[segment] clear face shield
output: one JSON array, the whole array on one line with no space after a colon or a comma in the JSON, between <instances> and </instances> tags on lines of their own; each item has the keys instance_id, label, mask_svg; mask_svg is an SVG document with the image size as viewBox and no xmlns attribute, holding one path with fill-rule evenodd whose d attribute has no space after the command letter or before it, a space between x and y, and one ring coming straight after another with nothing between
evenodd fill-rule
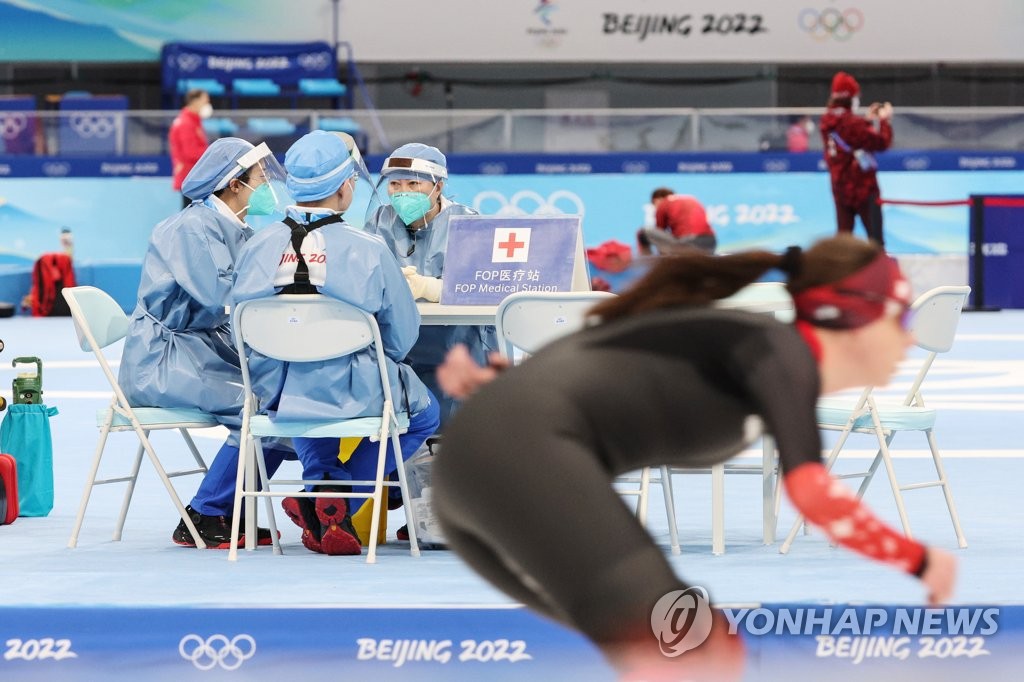
<instances>
[{"instance_id":1,"label":"clear face shield","mask_svg":"<svg viewBox=\"0 0 1024 682\"><path fill-rule=\"evenodd\" d=\"M399 220L410 230L416 230L425 227L429 219L439 206L441 193L447 178L447 171L445 167L426 159L392 156L385 160L375 191L380 200L380 205L370 207L367 217L367 222L378 220L378 214L389 216L393 220Z\"/></svg>"},{"instance_id":2,"label":"clear face shield","mask_svg":"<svg viewBox=\"0 0 1024 682\"><path fill-rule=\"evenodd\" d=\"M351 203L343 208L342 212L345 216L346 222L356 228L363 227L358 222L358 217L365 215L369 207L380 203L373 180L363 157L353 137L347 133L339 132L334 132L345 144L349 152L350 157L344 168L339 169L341 173L347 170L349 161L354 174L345 181L350 183L355 178Z\"/></svg>"},{"instance_id":3,"label":"clear face shield","mask_svg":"<svg viewBox=\"0 0 1024 682\"><path fill-rule=\"evenodd\" d=\"M222 182L225 187L233 180L237 180L243 186L252 190L247 202L245 219L252 224L254 218L263 224L279 220L283 217L286 206L293 202L285 185L286 172L265 143L261 143L238 159L234 168L227 174Z\"/></svg>"}]
</instances>

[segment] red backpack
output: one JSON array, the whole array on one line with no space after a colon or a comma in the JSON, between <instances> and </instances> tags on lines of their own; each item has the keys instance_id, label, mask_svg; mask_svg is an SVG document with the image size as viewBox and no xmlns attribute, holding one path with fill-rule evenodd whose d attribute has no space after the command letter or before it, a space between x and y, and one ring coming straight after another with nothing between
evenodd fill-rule
<instances>
[{"instance_id":1,"label":"red backpack","mask_svg":"<svg viewBox=\"0 0 1024 682\"><path fill-rule=\"evenodd\" d=\"M47 253L39 257L34 264L30 297L33 316L71 316L67 303L61 294L63 288L76 286L71 256L63 253Z\"/></svg>"}]
</instances>

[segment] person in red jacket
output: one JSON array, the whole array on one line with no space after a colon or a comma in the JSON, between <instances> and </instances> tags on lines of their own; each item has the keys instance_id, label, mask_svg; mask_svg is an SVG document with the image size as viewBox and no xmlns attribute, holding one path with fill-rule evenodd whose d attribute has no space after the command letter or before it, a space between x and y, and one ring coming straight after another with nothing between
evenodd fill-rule
<instances>
[{"instance_id":1,"label":"person in red jacket","mask_svg":"<svg viewBox=\"0 0 1024 682\"><path fill-rule=\"evenodd\" d=\"M171 186L180 193L183 181L209 145L201 120L212 115L213 109L208 92L201 89L193 89L186 93L184 106L171 124L168 141L172 163L173 182ZM183 207L191 203L191 200L183 195Z\"/></svg>"},{"instance_id":2,"label":"person in red jacket","mask_svg":"<svg viewBox=\"0 0 1024 682\"><path fill-rule=\"evenodd\" d=\"M833 78L830 99L820 125L825 159L830 172L832 191L836 208L838 232L852 233L856 216L860 217L868 237L884 245L882 214L879 202L880 192L876 175L877 164L874 153L888 149L892 143L893 133L890 122L893 109L890 103L873 103L864 117L856 113L859 103L860 86L853 76L840 70Z\"/></svg>"},{"instance_id":3,"label":"person in red jacket","mask_svg":"<svg viewBox=\"0 0 1024 682\"><path fill-rule=\"evenodd\" d=\"M662 187L652 191L651 202L655 211L655 228L641 228L637 235L640 254L650 254L652 244L661 252L667 247L691 246L712 254L717 246L717 239L707 219L705 210L698 200L691 196L675 194L671 188Z\"/></svg>"}]
</instances>

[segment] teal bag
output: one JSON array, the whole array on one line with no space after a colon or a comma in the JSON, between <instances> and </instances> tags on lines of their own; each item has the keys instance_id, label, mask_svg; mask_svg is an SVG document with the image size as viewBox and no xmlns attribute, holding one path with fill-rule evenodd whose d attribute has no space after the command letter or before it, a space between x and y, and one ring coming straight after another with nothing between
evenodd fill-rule
<instances>
[{"instance_id":1,"label":"teal bag","mask_svg":"<svg viewBox=\"0 0 1024 682\"><path fill-rule=\"evenodd\" d=\"M51 432L49 418L58 414L57 408L39 404L10 404L0 427L0 452L11 454L17 463L20 517L47 516L53 507L54 493Z\"/></svg>"}]
</instances>

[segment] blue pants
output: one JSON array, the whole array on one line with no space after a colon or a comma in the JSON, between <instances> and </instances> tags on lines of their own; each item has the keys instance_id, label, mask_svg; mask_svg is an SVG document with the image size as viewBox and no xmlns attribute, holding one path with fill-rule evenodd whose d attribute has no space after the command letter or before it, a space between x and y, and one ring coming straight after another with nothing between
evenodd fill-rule
<instances>
[{"instance_id":1,"label":"blue pants","mask_svg":"<svg viewBox=\"0 0 1024 682\"><path fill-rule=\"evenodd\" d=\"M373 480L376 476L379 443L363 438L345 464L338 459L339 440L331 438L312 439L308 438L292 438L297 457L303 464L303 478L307 480L329 480L334 481L361 480ZM440 422L440 412L438 400L431 394L430 406L411 417L408 430L399 436L399 440L403 461L407 460L418 450L425 440L436 432ZM393 447L389 441L387 448L385 463L385 477L395 474L397 468ZM355 514L365 501L365 498L347 498L349 513ZM372 486L353 486L353 492L372 492ZM270 463L268 458L267 465L269 471Z\"/></svg>"},{"instance_id":2,"label":"blue pants","mask_svg":"<svg viewBox=\"0 0 1024 682\"><path fill-rule=\"evenodd\" d=\"M198 513L209 516L231 516L233 509L238 460L240 450L239 446L226 443L219 450L202 481L197 492L189 505ZM284 459L295 459L295 454L289 450L274 448L264 448L264 455L268 476L272 476Z\"/></svg>"},{"instance_id":3,"label":"blue pants","mask_svg":"<svg viewBox=\"0 0 1024 682\"><path fill-rule=\"evenodd\" d=\"M364 439L356 448L347 462L343 463L338 459L339 440L334 438L311 439L307 438L293 438L294 454L287 449L263 448L268 477L272 477L284 459L298 458L303 464L303 478L307 480L372 480L376 475L378 443ZM191 507L200 514L211 516L230 516L233 508L239 453L239 447L225 443L217 454L191 503ZM411 417L408 431L399 437L403 461L411 457L428 437L435 433L439 424L439 403L432 394L429 407ZM389 475L396 471L393 448L389 442L384 472ZM355 513L365 500L353 497L349 502L350 513ZM354 491L370 491L370 487L356 487Z\"/></svg>"}]
</instances>

